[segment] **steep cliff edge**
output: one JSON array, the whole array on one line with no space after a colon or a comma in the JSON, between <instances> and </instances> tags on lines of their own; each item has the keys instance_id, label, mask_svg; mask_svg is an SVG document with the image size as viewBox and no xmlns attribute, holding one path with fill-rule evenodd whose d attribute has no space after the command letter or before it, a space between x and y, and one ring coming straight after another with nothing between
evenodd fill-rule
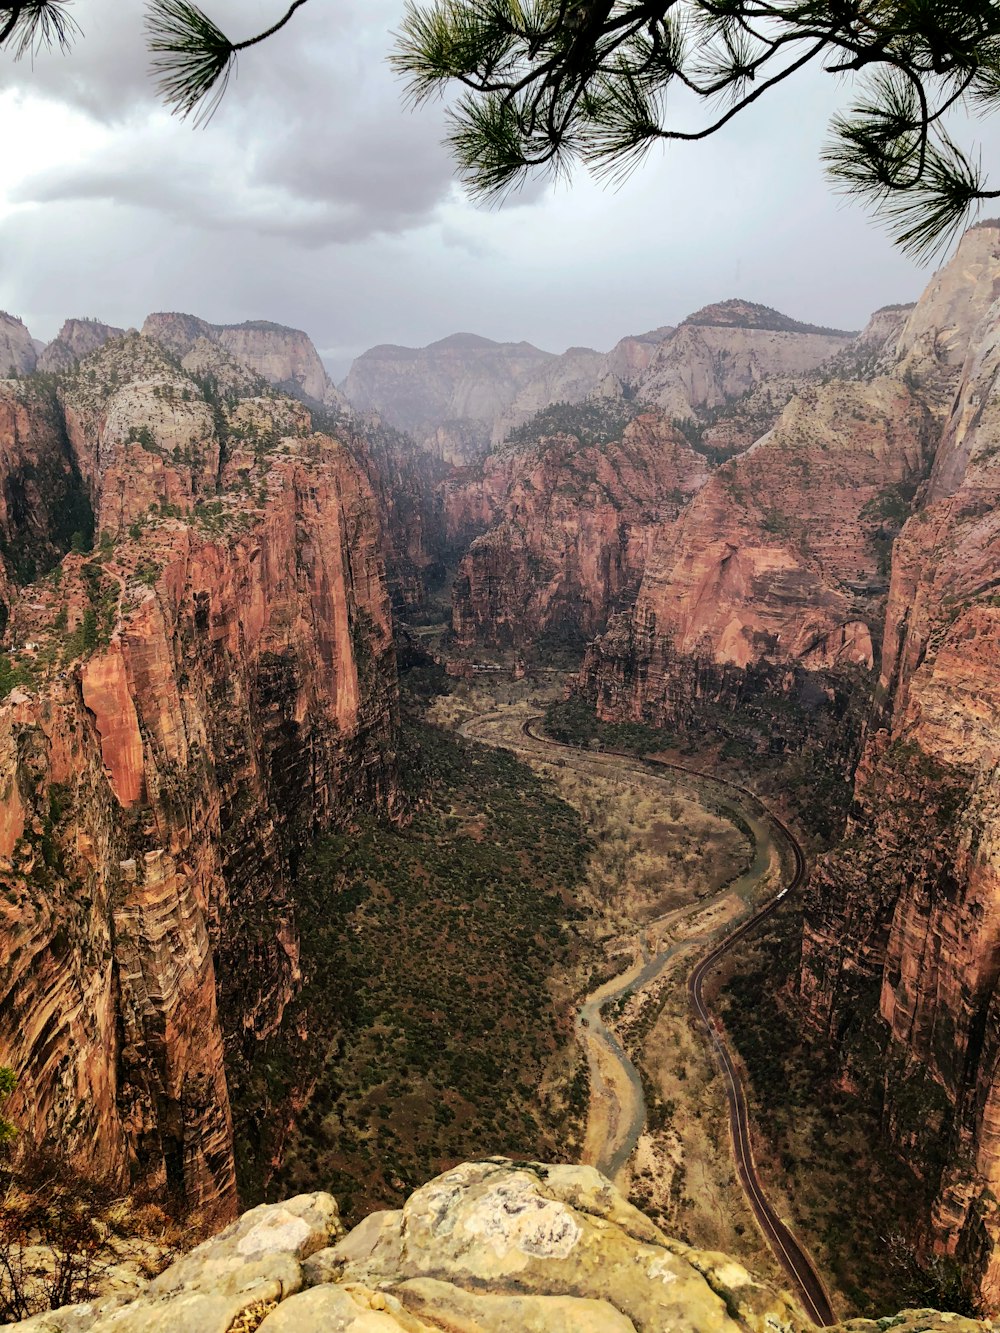
<instances>
[{"instance_id":1,"label":"steep cliff edge","mask_svg":"<svg viewBox=\"0 0 1000 1333\"><path fill-rule=\"evenodd\" d=\"M522 1163L495 1158L457 1166L414 1192L400 1210L376 1212L346 1235L334 1197L324 1193L301 1194L280 1204L260 1206L174 1263L134 1300L113 1299L72 1307L7 1328L25 1333L254 1333L398 1333L447 1329L459 1333L500 1333L508 1328L540 1333L804 1333L810 1328L789 1299L724 1254L702 1251L667 1236L592 1167ZM836 1326L840 1333L986 1333L993 1325L924 1309Z\"/></svg>"},{"instance_id":2,"label":"steep cliff edge","mask_svg":"<svg viewBox=\"0 0 1000 1333\"><path fill-rule=\"evenodd\" d=\"M69 445L61 412L53 396L29 380L0 381L0 635L7 623L14 584L27 582L53 567L74 542L89 542L93 532L93 516L76 460Z\"/></svg>"},{"instance_id":3,"label":"steep cliff edge","mask_svg":"<svg viewBox=\"0 0 1000 1333\"><path fill-rule=\"evenodd\" d=\"M0 1048L20 1077L12 1110L28 1137L54 1139L84 1168L166 1189L186 1204L225 1216L235 1209L232 1132L224 1065L226 1048L250 1044L273 1029L296 985L298 944L289 888L301 842L353 808L392 800L396 704L395 667L377 507L362 470L344 444L313 432L305 409L278 395L213 398L150 340L134 335L109 344L61 381L65 433L100 520L101 542L93 554L69 553L46 580L25 588L11 606L0 709L0 768L5 796L0 823Z\"/></svg>"},{"instance_id":4,"label":"steep cliff edge","mask_svg":"<svg viewBox=\"0 0 1000 1333\"><path fill-rule=\"evenodd\" d=\"M810 881L800 983L803 1012L814 1031L837 1048L845 1076L880 1101L887 1135L925 1181L929 1244L958 1256L988 1305L1000 1299L1000 1139L1000 914L1000 689L1000 468L996 333L1000 323L1000 229L994 226L970 231L951 264L935 278L909 320L900 347L904 368L948 408L923 508L909 520L895 546L877 705L859 771L847 841L819 865Z\"/></svg>"},{"instance_id":5,"label":"steep cliff edge","mask_svg":"<svg viewBox=\"0 0 1000 1333\"><path fill-rule=\"evenodd\" d=\"M773 679L779 689L791 687L795 672L870 671L876 662L887 577L887 548L927 463L931 421L925 408L904 385L887 379L866 385L837 382L809 387L791 401L774 429L749 450L717 470L678 519L660 528L634 609L620 618L589 650L581 678L603 717L672 725L687 724L700 704L753 691L747 672Z\"/></svg>"},{"instance_id":6,"label":"steep cliff edge","mask_svg":"<svg viewBox=\"0 0 1000 1333\"><path fill-rule=\"evenodd\" d=\"M708 468L680 433L654 414L640 416L623 426L620 416L588 406L545 413L534 421L540 431L564 421L564 429L501 452L489 460L486 483L504 473L503 497L474 485L472 494L493 510L488 531L473 542L461 563L453 588L453 628L459 644L485 643L522 649L551 634L563 642L582 642L603 628L611 610L632 600L637 590L657 527L672 518L705 481ZM450 501L453 512L459 509L454 492ZM529 425L521 434L535 434Z\"/></svg>"},{"instance_id":7,"label":"steep cliff edge","mask_svg":"<svg viewBox=\"0 0 1000 1333\"><path fill-rule=\"evenodd\" d=\"M723 405L747 393L769 376L804 375L841 351L854 336L850 333L802 324L768 308L736 299L713 304L691 315L657 347L646 367L632 383L638 399L663 411L669 417L683 419Z\"/></svg>"},{"instance_id":8,"label":"steep cliff edge","mask_svg":"<svg viewBox=\"0 0 1000 1333\"><path fill-rule=\"evenodd\" d=\"M665 326L644 334L622 338L608 354L577 346L558 356L525 343L498 343L470 334L457 334L421 349L387 345L371 348L355 360L341 388L358 411L380 413L438 459L461 467L475 464L539 412L552 404L577 405L591 398L619 398L624 391L631 400L661 410L668 419L697 419L747 393L769 376L807 374L849 344L853 334L799 323L766 307L732 299L706 308L688 317L679 327Z\"/></svg>"},{"instance_id":9,"label":"steep cliff edge","mask_svg":"<svg viewBox=\"0 0 1000 1333\"><path fill-rule=\"evenodd\" d=\"M121 337L126 333L123 329L107 325L97 320L72 318L65 321L55 339L45 346L38 358L37 369L49 373L56 373L72 369L83 358L102 347L109 339Z\"/></svg>"},{"instance_id":10,"label":"steep cliff edge","mask_svg":"<svg viewBox=\"0 0 1000 1333\"><path fill-rule=\"evenodd\" d=\"M37 350L28 330L21 320L0 310L0 378L25 375L36 369Z\"/></svg>"},{"instance_id":11,"label":"steep cliff edge","mask_svg":"<svg viewBox=\"0 0 1000 1333\"><path fill-rule=\"evenodd\" d=\"M360 412L378 412L392 425L411 434L419 446L443 461L463 465L477 461L489 450L494 422L505 413L521 389L559 358L526 342L500 343L472 334L455 334L421 349L385 344L369 349L354 361L342 387L348 401Z\"/></svg>"}]
</instances>

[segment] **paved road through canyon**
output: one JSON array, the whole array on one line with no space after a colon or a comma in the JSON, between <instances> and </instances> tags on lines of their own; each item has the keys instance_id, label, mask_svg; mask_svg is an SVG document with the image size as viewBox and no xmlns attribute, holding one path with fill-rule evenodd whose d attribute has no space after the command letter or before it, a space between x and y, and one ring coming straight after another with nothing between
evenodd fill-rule
<instances>
[{"instance_id":1,"label":"paved road through canyon","mask_svg":"<svg viewBox=\"0 0 1000 1333\"><path fill-rule=\"evenodd\" d=\"M830 1299L810 1257L768 1200L754 1162L747 1102L739 1067L728 1044L722 1024L712 1014L704 994L705 981L727 952L774 910L783 897L803 884L806 868L804 852L791 830L746 788L681 764L606 750L595 753L548 738L540 730L540 715L523 720L518 737L496 733L496 725L511 721L510 714L495 711L472 718L460 728L465 735L543 759L547 751L558 750L563 762L620 767L664 781L668 772L697 788L724 816L729 813L751 828L756 846L753 860L737 881L725 886L725 894L737 893L748 904L772 866L772 851L782 847L791 863L791 875L765 904L745 915L720 936L712 930L688 936L635 963L587 997L577 1016L578 1031L590 1062L592 1088L605 1107L598 1129L592 1115L583 1156L613 1180L631 1157L645 1124L646 1108L641 1078L615 1033L605 1024L601 1012L608 1004L648 985L681 953L709 940L712 944L688 974L690 1006L706 1032L722 1074L728 1106L732 1152L738 1176L763 1236L798 1292L807 1316L821 1328L836 1322ZM651 926L679 920L704 911L708 903L704 900L672 912Z\"/></svg>"}]
</instances>

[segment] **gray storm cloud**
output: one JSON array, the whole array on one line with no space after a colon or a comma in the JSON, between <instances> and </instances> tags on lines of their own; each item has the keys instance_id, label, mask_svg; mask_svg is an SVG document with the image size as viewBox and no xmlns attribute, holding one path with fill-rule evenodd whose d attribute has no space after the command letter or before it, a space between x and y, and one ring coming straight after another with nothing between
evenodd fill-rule
<instances>
[{"instance_id":1,"label":"gray storm cloud","mask_svg":"<svg viewBox=\"0 0 1000 1333\"><path fill-rule=\"evenodd\" d=\"M618 192L598 189L583 177L557 189L539 184L500 210L476 209L459 194L442 140L443 112L437 105L409 113L385 60L403 0L313 0L277 39L244 57L223 106L207 128L197 131L162 112L149 79L138 2L76 0L84 36L70 57L50 56L4 68L0 104L0 306L17 312L40 336L51 336L66 315L91 314L124 325L139 323L149 309L187 307L215 321L267 317L306 328L342 371L351 354L375 342L425 343L461 328L500 338L525 338L554 350L580 343L606 347L627 332L672 322L706 302L740 294L818 323L856 327L876 305L915 297L926 279L853 209L841 207L822 179L817 157L828 116L845 93L819 74L784 89L717 141L651 158ZM205 0L205 8L236 38L258 29L275 17L273 0Z\"/></svg>"}]
</instances>

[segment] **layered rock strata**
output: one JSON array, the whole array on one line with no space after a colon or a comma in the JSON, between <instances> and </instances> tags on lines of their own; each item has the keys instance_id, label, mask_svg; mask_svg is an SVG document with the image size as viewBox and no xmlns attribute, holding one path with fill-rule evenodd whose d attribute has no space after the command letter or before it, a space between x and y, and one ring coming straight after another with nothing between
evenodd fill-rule
<instances>
[{"instance_id":1,"label":"layered rock strata","mask_svg":"<svg viewBox=\"0 0 1000 1333\"><path fill-rule=\"evenodd\" d=\"M194 316L180 313L155 313L148 316L141 331L182 359L199 340L217 344L235 361L250 368L269 384L294 397L330 407L346 409L346 401L330 380L314 346L305 332L267 321L250 321L237 325L215 325Z\"/></svg>"},{"instance_id":2,"label":"layered rock strata","mask_svg":"<svg viewBox=\"0 0 1000 1333\"><path fill-rule=\"evenodd\" d=\"M35 369L38 353L35 343L26 327L21 320L0 310L0 378L26 375Z\"/></svg>"},{"instance_id":3,"label":"layered rock strata","mask_svg":"<svg viewBox=\"0 0 1000 1333\"><path fill-rule=\"evenodd\" d=\"M770 375L804 375L841 351L851 341L852 334L798 323L766 307L739 300L730 300L707 307L691 315L658 346L645 369L631 383L636 396L642 401L663 411L670 418L698 417L706 409L717 408L747 393Z\"/></svg>"},{"instance_id":4,"label":"layered rock strata","mask_svg":"<svg viewBox=\"0 0 1000 1333\"><path fill-rule=\"evenodd\" d=\"M921 1178L929 1209L929 1243L958 1257L989 1307L1000 1301L1000 1108L1000 688L1000 412L994 387L998 365L995 333L1000 324L1000 230L993 226L969 232L952 264L936 277L909 320L900 343L903 366L945 405L946 419L923 507L907 524L895 545L876 711L858 774L848 840L818 867L810 882L800 984L803 1013L816 1035L839 1050L844 1076L881 1101L887 1134Z\"/></svg>"},{"instance_id":5,"label":"layered rock strata","mask_svg":"<svg viewBox=\"0 0 1000 1333\"><path fill-rule=\"evenodd\" d=\"M55 339L45 347L38 358L37 369L49 373L57 373L72 369L80 360L103 347L108 340L124 336L125 331L97 320L72 318L65 321Z\"/></svg>"},{"instance_id":6,"label":"layered rock strata","mask_svg":"<svg viewBox=\"0 0 1000 1333\"><path fill-rule=\"evenodd\" d=\"M909 389L895 380L879 380L865 386L838 382L810 387L788 405L772 433L716 471L677 520L660 527L634 609L619 618L589 650L581 678L603 716L671 725L686 722L699 702L740 691L746 672L759 667L816 672L837 669L871 671L876 661L887 580L886 553L916 484L925 471L931 436L929 413Z\"/></svg>"},{"instance_id":7,"label":"layered rock strata","mask_svg":"<svg viewBox=\"0 0 1000 1333\"><path fill-rule=\"evenodd\" d=\"M735 299L704 308L676 327L668 326L621 340L606 354L578 346L556 356L525 343L499 344L472 334L458 334L421 349L388 345L372 348L356 359L342 387L349 401L361 412L379 412L389 422L412 435L421 448L458 467L475 464L536 413L554 403L573 405L593 399L622 397L661 410L668 419L698 420L749 392L768 377L808 373L850 344L852 334L799 323L766 307Z\"/></svg>"},{"instance_id":8,"label":"layered rock strata","mask_svg":"<svg viewBox=\"0 0 1000 1333\"><path fill-rule=\"evenodd\" d=\"M359 804L367 808L392 798L396 699L395 666L377 506L363 471L345 445L313 431L304 408L271 392L218 405L150 340L134 335L108 345L62 383L65 435L98 514L102 541L92 554L70 553L50 578L25 589L12 604L0 725L0 885L0 1056L19 1076L10 1112L30 1139L57 1141L84 1170L167 1189L187 1205L225 1216L235 1209L232 1132L223 1056L273 1031L296 985L298 944L290 891L302 842Z\"/></svg>"},{"instance_id":9,"label":"layered rock strata","mask_svg":"<svg viewBox=\"0 0 1000 1333\"><path fill-rule=\"evenodd\" d=\"M471 334L456 334L420 349L384 344L368 350L354 361L342 387L349 402L361 412L378 412L392 425L412 435L418 444L445 462L463 465L477 461L489 450L494 422L506 412L522 388L558 359L526 342L500 343Z\"/></svg>"},{"instance_id":10,"label":"layered rock strata","mask_svg":"<svg viewBox=\"0 0 1000 1333\"><path fill-rule=\"evenodd\" d=\"M457 641L466 646L478 642L523 648L548 635L567 642L580 642L602 629L610 611L634 598L658 527L672 520L707 478L707 466L679 432L652 414L635 418L615 440L568 434L548 436L490 459L484 485L471 487L473 500L482 502L481 519L493 508L489 530L473 541L462 561L453 586L453 627ZM503 473L505 482L501 499L488 485Z\"/></svg>"}]
</instances>

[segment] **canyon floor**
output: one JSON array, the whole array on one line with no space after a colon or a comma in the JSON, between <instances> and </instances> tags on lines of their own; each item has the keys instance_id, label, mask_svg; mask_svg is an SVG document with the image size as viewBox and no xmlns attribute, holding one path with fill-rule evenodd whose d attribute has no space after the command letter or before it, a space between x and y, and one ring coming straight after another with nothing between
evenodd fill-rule
<instances>
[{"instance_id":1,"label":"canyon floor","mask_svg":"<svg viewBox=\"0 0 1000 1333\"><path fill-rule=\"evenodd\" d=\"M590 1107L580 1160L597 1164L660 1225L692 1243L733 1253L756 1270L784 1280L750 1212L732 1165L724 1090L717 1066L690 1013L686 981L694 960L752 904L772 896L785 868L761 821L748 828L745 809L720 801L718 787L676 774L656 778L636 762L592 749L559 750L525 732L525 723L561 696L557 672L519 681L484 674L471 681L458 681L431 702L428 720L513 751L579 812L594 841L578 892L587 909L583 924L599 957L577 999L577 1032L589 1057ZM754 1150L770 1200L815 1257L839 1315L873 1314L910 1303L954 1305L959 1298L946 1262L919 1260L907 1224L915 1181L880 1151L873 1115L844 1095L831 1095L818 1056L790 1028L779 992L794 973L799 906L788 900L773 921L738 947L709 988L726 1013L745 1075L754 1116ZM712 752L685 762L726 771ZM623 1072L622 1054L634 1073Z\"/></svg>"},{"instance_id":2,"label":"canyon floor","mask_svg":"<svg viewBox=\"0 0 1000 1333\"><path fill-rule=\"evenodd\" d=\"M706 1246L740 1254L758 1269L782 1278L754 1223L731 1162L723 1085L706 1044L693 1027L687 1004L686 977L700 949L746 911L748 902L768 898L782 869L761 825L751 830L702 783L677 775L654 777L637 762L593 752L560 750L523 732L524 723L560 692L557 680L541 685L463 686L436 701L430 716L494 744L510 746L579 810L595 844L580 891L589 904L588 925L600 959L580 1000L577 1029L588 1052L592 1096L581 1160L598 1165L663 1227ZM627 1056L636 1076L627 1075L607 1036Z\"/></svg>"}]
</instances>

